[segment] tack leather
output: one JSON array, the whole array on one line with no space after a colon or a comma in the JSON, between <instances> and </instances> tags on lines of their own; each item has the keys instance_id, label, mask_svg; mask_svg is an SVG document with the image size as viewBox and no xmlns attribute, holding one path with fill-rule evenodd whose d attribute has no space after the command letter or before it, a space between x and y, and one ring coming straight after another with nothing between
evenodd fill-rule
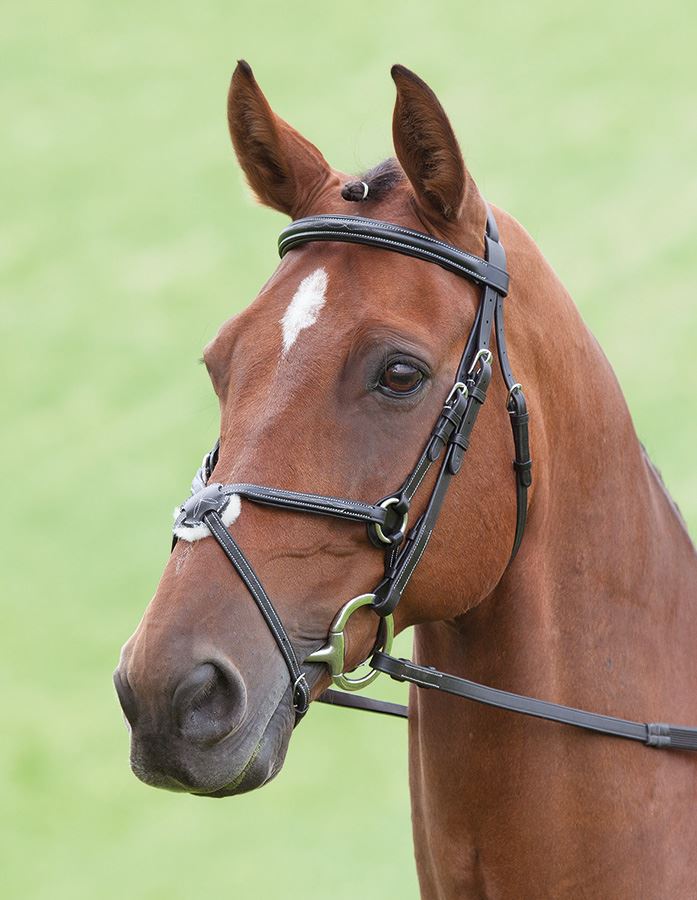
<instances>
[{"instance_id":1,"label":"tack leather","mask_svg":"<svg viewBox=\"0 0 697 900\"><path fill-rule=\"evenodd\" d=\"M290 223L281 233L278 243L279 254L282 258L289 250L309 242L330 241L362 244L389 250L435 263L446 269L480 284L489 285L504 297L508 291L509 278L505 268L505 256L503 266L468 253L428 235L387 222L354 216L321 215L303 218Z\"/></svg>"},{"instance_id":2,"label":"tack leather","mask_svg":"<svg viewBox=\"0 0 697 900\"><path fill-rule=\"evenodd\" d=\"M398 681L405 681L425 689L433 689L501 709L605 734L641 742L649 746L669 749L697 750L697 729L670 725L663 723L644 723L595 713L497 689L431 668L418 665L408 660L395 658L376 650L369 663L372 667Z\"/></svg>"},{"instance_id":3,"label":"tack leather","mask_svg":"<svg viewBox=\"0 0 697 900\"><path fill-rule=\"evenodd\" d=\"M514 379L506 344L503 303L509 287L505 253L492 210L488 210L484 260L429 236L378 220L344 216L314 216L295 221L282 231L278 244L281 257L294 248L315 241L340 241L386 249L437 264L482 286L482 297L457 370L455 382L414 468L395 494L387 497L396 501L389 506L251 484L209 483L219 455L219 441L206 456L194 478L190 498L181 506L174 528L206 526L242 580L271 631L288 669L297 724L309 707L310 693L306 676L289 637L258 576L220 517L233 494L255 502L299 512L339 517L366 525L373 545L385 545L385 575L374 592L373 610L383 617L393 612L427 547L451 481L460 472L478 413L485 400L492 375L489 348L494 327L500 370L508 392L507 407L513 435L514 453L513 468L517 510L511 560L516 556L523 537L527 512L527 496L532 477L528 427L529 414L522 388ZM659 749L697 750L697 728L659 723L643 723L594 713L492 688L377 651L373 655L369 665L395 680L526 715L641 742ZM322 702L403 717L409 714L404 706L329 690L318 698ZM439 469L424 511L406 536L399 530L410 505L430 468L438 463ZM384 541L380 540L376 525L382 530Z\"/></svg>"},{"instance_id":4,"label":"tack leather","mask_svg":"<svg viewBox=\"0 0 697 900\"><path fill-rule=\"evenodd\" d=\"M283 657L290 674L292 689L292 700L297 722L303 717L309 708L310 692L306 677L287 633L271 601L248 560L232 537L216 511L208 511L204 517L204 522L237 572L257 606L267 625L271 631Z\"/></svg>"},{"instance_id":5,"label":"tack leather","mask_svg":"<svg viewBox=\"0 0 697 900\"><path fill-rule=\"evenodd\" d=\"M342 518L366 525L371 543L384 549L384 578L376 588L373 610L383 617L394 611L427 547L452 479L460 473L479 410L485 401L492 374L488 350L495 321L500 364L508 390L513 383L503 333L503 300L509 288L505 254L492 211L488 210L483 259L429 235L383 221L351 216L312 216L290 223L279 236L280 257L298 247L316 241L348 242L385 249L430 262L482 286L482 297L455 376L455 381L415 467L395 493L374 503L247 483L222 484L211 481L220 453L219 440L205 457L192 482L190 498L181 506L174 525L175 530L196 528L205 523L252 596L279 646L291 679L297 721L305 714L309 700L305 675L285 629L251 564L230 534L221 517L233 494L253 502L297 512ZM518 415L513 423L514 433L517 509L514 554L522 539L526 516L528 475L520 476L529 455L527 448L527 415ZM424 512L406 535L401 530L411 503L433 464L440 467ZM382 702L338 695L331 701L338 705L351 705L382 712L388 711ZM392 716L405 714L401 708L389 711ZM327 702L332 693L319 698Z\"/></svg>"}]
</instances>

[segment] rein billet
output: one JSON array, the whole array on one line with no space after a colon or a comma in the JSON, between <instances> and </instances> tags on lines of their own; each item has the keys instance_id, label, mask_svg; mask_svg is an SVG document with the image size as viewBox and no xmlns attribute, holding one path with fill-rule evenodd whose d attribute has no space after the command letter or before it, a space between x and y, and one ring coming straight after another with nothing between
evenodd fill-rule
<instances>
[{"instance_id":1,"label":"rein billet","mask_svg":"<svg viewBox=\"0 0 697 900\"><path fill-rule=\"evenodd\" d=\"M389 655L394 631L393 614L427 546L452 479L460 472L479 410L484 403L492 374L491 334L495 327L498 362L507 391L507 409L513 434L514 455L513 466L517 510L511 560L516 556L524 534L532 464L529 450L527 405L522 387L513 375L506 346L503 305L509 284L505 254L492 211L488 209L484 259L428 235L387 222L354 216L321 215L303 218L290 223L279 236L280 257L304 244L321 241L353 243L385 249L436 264L482 287L479 305L451 388L417 463L397 491L373 503L244 483L229 485L209 482L218 458L219 441L206 456L192 483L191 497L182 505L174 523L174 542L189 529L207 528L241 578L272 633L288 669L297 724L310 707L310 691L303 665L327 664L334 685L351 692L369 685L380 673L425 689L434 689L499 708L641 742L653 747L697 750L697 729L658 723L642 723L594 713L496 689ZM337 613L324 644L301 661L262 583L223 520L226 508L235 494L256 503L292 511L341 518L366 525L371 543L384 551L384 576L373 592L350 599ZM345 629L354 611L369 606L380 618L377 640L369 659L370 673L356 677L345 672ZM328 689L318 699L322 702L404 717L409 713L402 705ZM424 511L408 531L409 511L413 500L428 471L438 463L438 472Z\"/></svg>"}]
</instances>

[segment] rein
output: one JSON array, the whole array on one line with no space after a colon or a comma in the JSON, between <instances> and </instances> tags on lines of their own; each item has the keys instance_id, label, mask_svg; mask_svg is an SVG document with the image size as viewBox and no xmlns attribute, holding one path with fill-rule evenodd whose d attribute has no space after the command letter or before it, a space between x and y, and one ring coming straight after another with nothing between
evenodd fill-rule
<instances>
[{"instance_id":1,"label":"rein","mask_svg":"<svg viewBox=\"0 0 697 900\"><path fill-rule=\"evenodd\" d=\"M390 656L394 628L392 615L427 547L451 481L460 472L479 410L485 401L492 374L491 334L495 327L498 363L507 389L507 407L513 435L514 455L513 465L517 510L510 561L515 557L523 537L527 513L527 495L531 480L527 407L522 387L514 378L506 347L503 304L509 285L505 254L492 211L488 210L483 259L428 235L382 221L359 217L330 215L305 217L289 224L279 236L280 257L302 244L320 241L354 243L385 249L430 262L482 286L480 302L453 383L417 463L397 491L373 503L244 483L226 485L208 482L218 460L219 440L204 460L192 482L191 496L180 508L174 524L173 548L179 536L189 540L212 534L242 580L271 631L289 670L296 724L309 709L310 691L303 664L327 664L335 685L353 692L372 682L382 672L399 681L438 690L503 709L645 743L652 747L697 750L697 729L658 723L641 723L588 712L500 690ZM300 662L288 635L264 587L225 524L225 511L234 496L277 508L350 520L366 525L371 544L384 551L384 577L372 592L351 599L340 609L331 626L327 642ZM360 678L345 673L345 629L353 612L367 605L380 617L377 640L369 661L371 672ZM407 709L400 705L330 690L317 698L322 702L407 718ZM437 462L440 468L423 513L408 531L410 506L427 473Z\"/></svg>"}]
</instances>

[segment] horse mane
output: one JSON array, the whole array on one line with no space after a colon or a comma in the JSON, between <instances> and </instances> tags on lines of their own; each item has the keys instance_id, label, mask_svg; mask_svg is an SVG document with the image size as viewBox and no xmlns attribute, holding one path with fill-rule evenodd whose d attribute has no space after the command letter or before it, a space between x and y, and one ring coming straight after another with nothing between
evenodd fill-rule
<instances>
[{"instance_id":1,"label":"horse mane","mask_svg":"<svg viewBox=\"0 0 697 900\"><path fill-rule=\"evenodd\" d=\"M677 503L672 496L666 485L661 473L657 466L652 461L644 444L640 442L641 449L644 460L650 470L658 482L670 506L686 532L692 541L686 521Z\"/></svg>"}]
</instances>

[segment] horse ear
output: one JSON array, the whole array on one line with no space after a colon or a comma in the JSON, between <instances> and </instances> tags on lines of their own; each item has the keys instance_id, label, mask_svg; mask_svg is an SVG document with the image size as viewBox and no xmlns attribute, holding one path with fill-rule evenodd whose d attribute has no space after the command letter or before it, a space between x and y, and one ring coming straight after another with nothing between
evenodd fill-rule
<instances>
[{"instance_id":1,"label":"horse ear","mask_svg":"<svg viewBox=\"0 0 697 900\"><path fill-rule=\"evenodd\" d=\"M228 121L231 138L239 162L253 191L261 202L292 217L298 217L312 195L318 191L332 174L330 167L318 149L274 113L256 81L251 68L244 60L240 60L233 74L228 95Z\"/></svg>"},{"instance_id":2,"label":"horse ear","mask_svg":"<svg viewBox=\"0 0 697 900\"><path fill-rule=\"evenodd\" d=\"M475 184L465 166L459 145L447 116L436 96L429 86L415 74L403 66L396 65L390 71L398 91L393 116L393 138L396 155L413 188L418 206L427 219L437 226L457 222L461 219L466 205L477 196L479 205L483 207ZM481 230L478 222L475 230Z\"/></svg>"}]
</instances>

